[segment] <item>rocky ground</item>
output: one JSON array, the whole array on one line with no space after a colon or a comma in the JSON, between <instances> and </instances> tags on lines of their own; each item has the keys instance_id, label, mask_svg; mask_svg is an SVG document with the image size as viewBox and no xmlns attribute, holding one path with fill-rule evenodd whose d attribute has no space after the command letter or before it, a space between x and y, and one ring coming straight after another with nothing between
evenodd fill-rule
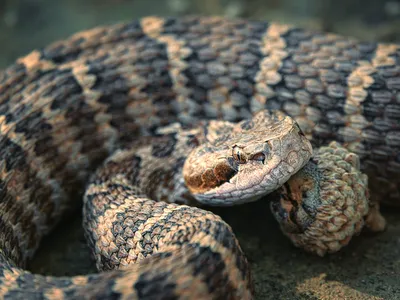
<instances>
[{"instance_id":1,"label":"rocky ground","mask_svg":"<svg viewBox=\"0 0 400 300\"><path fill-rule=\"evenodd\" d=\"M358 37L365 40L400 41L400 2L395 0L370 0L366 1L350 0L301 0L295 1L261 0L165 0L130 1L126 0L90 0L86 1L70 0L0 0L0 68L5 67L18 57L57 39L63 38L76 31L97 25L116 22L151 14L164 15L179 15L191 13L215 14L246 17L292 23ZM388 231L376 235L364 234L354 239L343 252L323 258L316 257L295 249L282 234L269 212L268 203L262 201L248 205L217 211L233 227L252 266L255 279L256 299L400 299L400 211L388 209L383 212L389 223ZM64 221L44 242L37 256L30 266L32 271L44 274L63 275L83 274L96 271L82 233L80 217L74 217Z\"/></svg>"}]
</instances>

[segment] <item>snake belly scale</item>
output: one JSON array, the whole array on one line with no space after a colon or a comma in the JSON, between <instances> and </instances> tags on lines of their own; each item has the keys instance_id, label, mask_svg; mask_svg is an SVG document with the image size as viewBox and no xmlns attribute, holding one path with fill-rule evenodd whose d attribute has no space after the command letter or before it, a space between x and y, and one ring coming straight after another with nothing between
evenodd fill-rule
<instances>
[{"instance_id":1,"label":"snake belly scale","mask_svg":"<svg viewBox=\"0 0 400 300\"><path fill-rule=\"evenodd\" d=\"M116 267L128 257L138 263L115 270L84 276L58 278L35 275L23 269L26 263L34 254L43 236L53 229L62 216L79 206L89 179L110 154L129 145L138 137L151 136L161 128L177 122L185 125L215 118L233 122L251 118L253 114L266 108L281 111L293 117L315 148L336 140L360 157L362 171L368 175L371 199L394 205L400 205L400 46L392 44L364 43L345 37L309 31L281 24L214 17L159 18L149 17L137 21L84 31L22 57L0 74L0 229L0 298L17 299L105 299L252 299L251 277L248 264L229 226L218 217L199 208L153 201L136 195L135 191L126 187L125 179L117 176L102 185L93 178L85 197L85 210L91 195L99 195L114 202L97 206L98 215L94 216L96 224L112 224L97 227L97 233L90 233L100 244L95 244L97 266L106 270ZM136 254L125 253L118 247L122 242L118 233L122 231L136 243L131 248L139 247ZM147 241L156 237L164 244L163 251L145 257ZM134 160L126 170L135 179L141 163ZM118 210L115 215L107 215L108 208ZM156 220L162 220L165 231L159 228ZM88 220L86 229L95 223ZM128 205L134 195L134 206Z\"/></svg>"}]
</instances>

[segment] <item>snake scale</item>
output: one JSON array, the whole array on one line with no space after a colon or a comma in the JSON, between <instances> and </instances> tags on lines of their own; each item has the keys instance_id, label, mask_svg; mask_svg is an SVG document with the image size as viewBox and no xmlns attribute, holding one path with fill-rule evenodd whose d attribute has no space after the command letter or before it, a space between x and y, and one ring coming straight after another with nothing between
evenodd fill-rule
<instances>
[{"instance_id":1,"label":"snake scale","mask_svg":"<svg viewBox=\"0 0 400 300\"><path fill-rule=\"evenodd\" d=\"M230 205L231 195L238 193L242 202L253 197L246 192L269 180L277 187L283 184L283 195L271 203L272 210L287 235L299 246L307 248L306 241L314 243L308 250L321 255L338 250L365 224L376 230L384 228L378 202L400 205L400 49L399 45L360 42L351 38L305 30L281 24L216 17L193 17L171 18L147 17L136 21L86 30L22 57L0 74L0 299L251 299L253 291L248 263L230 227L217 216L200 208L181 204L195 202L184 181L192 183L190 189L208 204ZM33 274L23 269L27 261L32 258L43 236L50 232L61 218L80 205L84 197L84 228L101 273L71 277L52 277ZM226 137L235 138L235 130L251 130L264 115L271 119L266 123L280 134L263 140L250 150L240 143L226 147ZM333 189L326 195L339 197L340 207L330 210L315 199L315 195L324 195L313 182L320 182L325 175L314 170L322 157L328 158L322 168L339 170L339 174L321 185ZM210 151L217 144L225 147L224 154L186 164L184 158L202 139L211 143L196 154L197 158ZM274 167L291 162L275 176L263 177L257 172L269 163L278 161ZM306 140L317 150L310 164L295 173L305 164L309 147ZM365 190L367 182L366 175L352 176L360 168L368 177L369 192ZM353 203L358 198L370 198L370 213L366 202ZM353 193L342 185L346 181L356 187ZM312 239L324 230L330 238ZM281 158L287 149L298 154ZM181 168L185 171L185 180L175 171ZM214 163L212 172L202 162ZM214 132L223 132L223 138L213 136ZM246 141L252 143L258 140L252 135ZM288 134L290 142L285 142L281 135ZM226 164L215 163L222 156ZM278 111L271 116L263 110ZM352 215L358 215L357 221L350 221ZM219 191L202 197L215 188ZM340 197L347 192L352 198ZM235 190L230 190L235 177Z\"/></svg>"}]
</instances>

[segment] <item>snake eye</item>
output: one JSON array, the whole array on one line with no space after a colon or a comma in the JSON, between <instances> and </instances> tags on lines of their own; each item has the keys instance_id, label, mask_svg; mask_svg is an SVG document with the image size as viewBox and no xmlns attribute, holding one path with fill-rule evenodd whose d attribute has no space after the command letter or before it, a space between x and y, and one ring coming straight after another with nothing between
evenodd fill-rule
<instances>
[{"instance_id":1,"label":"snake eye","mask_svg":"<svg viewBox=\"0 0 400 300\"><path fill-rule=\"evenodd\" d=\"M265 162L266 157L264 153L262 152L258 152L260 153L255 153L250 159L255 161L259 161L263 163Z\"/></svg>"},{"instance_id":2,"label":"snake eye","mask_svg":"<svg viewBox=\"0 0 400 300\"><path fill-rule=\"evenodd\" d=\"M241 148L235 145L232 149L232 155L235 160L236 161L240 164L246 163L247 159L247 157L245 153L243 152Z\"/></svg>"}]
</instances>

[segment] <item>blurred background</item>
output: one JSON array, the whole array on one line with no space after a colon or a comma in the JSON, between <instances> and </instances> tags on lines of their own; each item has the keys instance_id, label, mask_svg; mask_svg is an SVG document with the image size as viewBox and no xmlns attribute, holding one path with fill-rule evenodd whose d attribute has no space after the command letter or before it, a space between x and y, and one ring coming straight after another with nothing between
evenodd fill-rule
<instances>
[{"instance_id":1,"label":"blurred background","mask_svg":"<svg viewBox=\"0 0 400 300\"><path fill-rule=\"evenodd\" d=\"M400 0L83 0L0 0L0 68L4 68L18 57L29 52L34 48L40 47L58 39L62 39L79 30L86 29L97 25L113 23L152 14L163 16L195 14L210 15L223 15L231 17L241 17L290 23L310 28L324 30L352 36L365 40L394 41L400 41Z\"/></svg>"}]
</instances>

